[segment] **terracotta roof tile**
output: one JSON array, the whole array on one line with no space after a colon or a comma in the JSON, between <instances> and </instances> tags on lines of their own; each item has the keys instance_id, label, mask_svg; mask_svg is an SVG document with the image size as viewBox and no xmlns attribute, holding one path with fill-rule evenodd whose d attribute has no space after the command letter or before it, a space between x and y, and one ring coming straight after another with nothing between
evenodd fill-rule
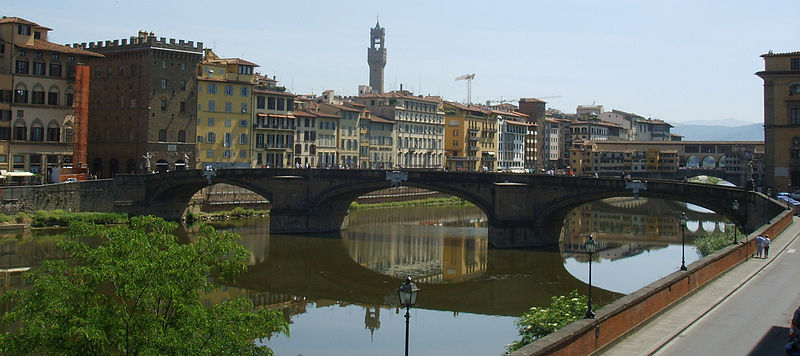
<instances>
[{"instance_id":1,"label":"terracotta roof tile","mask_svg":"<svg viewBox=\"0 0 800 356\"><path fill-rule=\"evenodd\" d=\"M5 23L18 23L25 24L37 27L43 29L48 30L52 30L52 29L42 26L31 21L27 20L17 17L2 17L4 18L0 18L0 24Z\"/></svg>"},{"instance_id":2,"label":"terracotta roof tile","mask_svg":"<svg viewBox=\"0 0 800 356\"><path fill-rule=\"evenodd\" d=\"M18 47L35 50L41 50L72 54L94 57L104 57L104 55L89 51L78 48L74 48L57 44L47 41L36 39L35 38L32 45L25 44L21 44L17 45Z\"/></svg>"}]
</instances>

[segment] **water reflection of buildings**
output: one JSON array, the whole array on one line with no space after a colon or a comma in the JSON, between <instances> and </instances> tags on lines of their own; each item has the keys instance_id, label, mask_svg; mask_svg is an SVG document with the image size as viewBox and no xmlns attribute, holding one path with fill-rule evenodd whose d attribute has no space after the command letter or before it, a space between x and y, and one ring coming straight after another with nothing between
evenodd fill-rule
<instances>
[{"instance_id":1,"label":"water reflection of buildings","mask_svg":"<svg viewBox=\"0 0 800 356\"><path fill-rule=\"evenodd\" d=\"M248 219L231 222L213 222L212 225L219 231L234 231L241 236L241 242L250 252L250 257L247 262L248 266L256 265L267 261L269 252L269 225L268 218L256 218L263 220L257 223L253 223L255 220Z\"/></svg>"},{"instance_id":2,"label":"water reflection of buildings","mask_svg":"<svg viewBox=\"0 0 800 356\"><path fill-rule=\"evenodd\" d=\"M408 276L421 283L448 283L471 279L485 271L487 262L488 241L485 229L476 236L475 230L468 227L485 223L485 216L478 208L469 206L447 207L418 207L394 210L392 214L387 214L379 209L360 211L351 214L349 229L342 232L343 241L351 258L364 267L382 274L402 279ZM432 216L448 216L445 220L430 221ZM377 226L390 226L387 231L375 231Z\"/></svg>"},{"instance_id":3,"label":"water reflection of buildings","mask_svg":"<svg viewBox=\"0 0 800 356\"><path fill-rule=\"evenodd\" d=\"M724 221L714 213L697 212L687 208L684 203L667 200L623 197L625 198L611 198L582 205L572 210L565 220L563 231L563 251L567 254L574 254L577 260L585 259L584 242L590 233L597 239L597 256L602 259L612 259L628 257L653 249L664 248L673 243L680 243L682 238L679 220L680 212L686 212L690 222L685 233L687 242L706 233L723 230ZM692 226L699 227L692 230Z\"/></svg>"}]
</instances>

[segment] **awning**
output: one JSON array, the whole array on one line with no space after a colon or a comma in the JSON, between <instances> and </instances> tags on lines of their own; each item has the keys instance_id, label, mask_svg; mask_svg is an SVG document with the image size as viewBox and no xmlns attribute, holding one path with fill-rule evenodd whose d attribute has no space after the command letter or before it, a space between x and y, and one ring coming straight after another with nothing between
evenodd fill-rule
<instances>
[{"instance_id":1,"label":"awning","mask_svg":"<svg viewBox=\"0 0 800 356\"><path fill-rule=\"evenodd\" d=\"M4 175L4 176L9 177L27 177L34 176L34 174L30 172L6 172Z\"/></svg>"}]
</instances>

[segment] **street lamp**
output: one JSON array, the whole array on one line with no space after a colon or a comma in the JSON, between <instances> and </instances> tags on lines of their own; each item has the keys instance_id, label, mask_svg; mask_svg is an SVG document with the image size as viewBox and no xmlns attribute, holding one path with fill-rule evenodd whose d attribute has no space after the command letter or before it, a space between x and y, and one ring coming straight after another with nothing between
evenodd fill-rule
<instances>
[{"instance_id":1,"label":"street lamp","mask_svg":"<svg viewBox=\"0 0 800 356\"><path fill-rule=\"evenodd\" d=\"M586 251L589 255L589 271L588 280L589 284L588 297L587 310L584 318L595 318L595 314L592 307L592 279L591 277L592 255L596 250L596 243L591 233L584 245Z\"/></svg>"},{"instance_id":2,"label":"street lamp","mask_svg":"<svg viewBox=\"0 0 800 356\"><path fill-rule=\"evenodd\" d=\"M685 265L685 231L687 220L687 218L685 212L682 212L680 217L679 219L681 227L682 243L682 261L681 265L680 270L686 271L687 269Z\"/></svg>"},{"instance_id":3,"label":"street lamp","mask_svg":"<svg viewBox=\"0 0 800 356\"><path fill-rule=\"evenodd\" d=\"M412 278L408 276L405 283L400 286L397 291L401 306L406 308L405 320L406 318L405 341L405 355L408 355L409 327L410 311L409 313L410 307L414 305L416 301L418 293L421 289L416 286L416 284L412 282Z\"/></svg>"},{"instance_id":4,"label":"street lamp","mask_svg":"<svg viewBox=\"0 0 800 356\"><path fill-rule=\"evenodd\" d=\"M734 211L734 215L736 215L740 206L738 200L734 200L732 204L732 208ZM734 223L734 244L738 244L737 230L735 220Z\"/></svg>"}]
</instances>

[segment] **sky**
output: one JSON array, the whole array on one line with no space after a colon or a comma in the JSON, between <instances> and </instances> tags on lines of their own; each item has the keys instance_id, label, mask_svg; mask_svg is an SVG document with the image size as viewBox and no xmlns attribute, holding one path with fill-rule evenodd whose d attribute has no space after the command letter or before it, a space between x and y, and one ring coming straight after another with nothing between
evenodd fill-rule
<instances>
[{"instance_id":1,"label":"sky","mask_svg":"<svg viewBox=\"0 0 800 356\"><path fill-rule=\"evenodd\" d=\"M616 109L675 124L714 123L731 125L763 122L763 81L753 73L763 70L763 53L800 51L800 0L675 0L667 1L621 0L587 1L570 0L488 1L301 1L183 1L122 0L86 1L5 1L0 7L1 15L20 17L50 28L50 41L62 44L121 39L135 36L140 29L154 32L156 36L202 42L221 57L239 57L259 64L257 71L275 78L295 94L318 94L330 88L338 95L357 95L358 85L368 84L367 48L370 44L369 30L379 21L386 32L387 64L385 68L385 91L403 88L417 94L442 96L447 101L467 102L467 82L453 80L460 75L473 74L471 101L477 103L533 97L548 101L547 107L574 114L578 105L603 104L605 112Z\"/></svg>"}]
</instances>

